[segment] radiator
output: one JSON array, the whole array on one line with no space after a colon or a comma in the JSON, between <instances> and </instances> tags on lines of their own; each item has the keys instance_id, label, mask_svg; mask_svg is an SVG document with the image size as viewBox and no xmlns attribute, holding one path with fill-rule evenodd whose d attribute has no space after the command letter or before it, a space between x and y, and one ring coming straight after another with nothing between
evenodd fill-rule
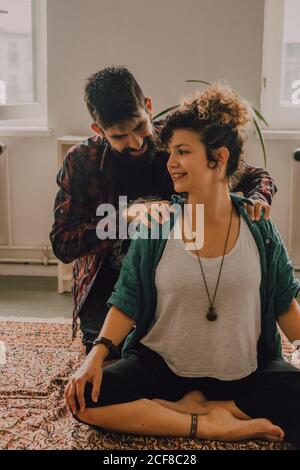
<instances>
[{"instance_id":1,"label":"radiator","mask_svg":"<svg viewBox=\"0 0 300 470\"><path fill-rule=\"evenodd\" d=\"M13 235L13 221L11 203L10 170L9 165L9 150L6 145L0 143L0 263L23 264L32 264L48 266L50 264L58 264L52 252L51 247L46 245L34 246L18 246L14 244Z\"/></svg>"}]
</instances>

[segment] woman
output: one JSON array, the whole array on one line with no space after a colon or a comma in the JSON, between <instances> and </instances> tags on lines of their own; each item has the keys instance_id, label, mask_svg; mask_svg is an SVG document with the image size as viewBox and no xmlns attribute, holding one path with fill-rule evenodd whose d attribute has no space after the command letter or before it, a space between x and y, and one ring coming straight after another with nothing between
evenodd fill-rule
<instances>
[{"instance_id":1,"label":"woman","mask_svg":"<svg viewBox=\"0 0 300 470\"><path fill-rule=\"evenodd\" d=\"M173 196L177 209L171 217L171 226L165 225L169 238L158 233L150 239L142 236L132 241L114 291L108 303L111 308L96 344L83 365L68 384L65 393L67 404L77 419L88 424L108 430L137 434L198 437L204 439L237 440L253 438L281 441L285 437L298 446L300 440L298 426L300 419L300 372L282 360L280 338L277 331L277 322L290 341L300 339L300 308L295 298L300 287L299 281L294 278L293 269L280 236L273 222L262 217L258 222L251 222L244 208L244 199L230 193L230 178L237 168L243 152L243 131L251 120L249 106L228 87L213 84L196 97L186 102L169 116L161 135L170 152L168 167L177 193L187 194L186 198ZM120 343L136 325L126 341L122 359L102 370L103 361L109 350ZM204 205L204 246L198 244L199 232L192 245L189 234L196 229L199 204ZM181 239L176 238L175 233L183 234ZM142 225L144 235L149 229Z\"/></svg>"}]
</instances>

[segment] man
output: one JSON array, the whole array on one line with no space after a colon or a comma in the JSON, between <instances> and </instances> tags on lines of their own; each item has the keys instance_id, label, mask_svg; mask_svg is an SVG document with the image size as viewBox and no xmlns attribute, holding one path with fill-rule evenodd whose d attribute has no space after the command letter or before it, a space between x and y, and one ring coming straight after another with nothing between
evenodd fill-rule
<instances>
[{"instance_id":1,"label":"man","mask_svg":"<svg viewBox=\"0 0 300 470\"><path fill-rule=\"evenodd\" d=\"M96 217L97 206L106 202L117 206L119 195L127 196L129 203L143 197L153 196L166 202L174 192L173 184L165 166L169 155L158 145L159 127L152 122L152 102L150 97L144 97L143 92L131 73L124 67L110 67L97 72L88 79L85 88L85 100L93 121L91 128L97 135L73 147L67 154L57 177L57 183L60 188L56 198L54 210L54 222L50 236L54 253L64 263L73 262L73 281L72 290L74 302L73 321L73 338L77 330L77 320L79 316L86 352L90 351L93 341L98 335L108 311L106 303L118 278L120 266L118 259L120 255L118 240L101 240L97 237L96 230L100 217ZM241 192L253 201L253 206L247 206L249 214L257 220L263 207L265 211L265 218L269 215L270 207L276 188L268 172L244 163L233 182L233 191ZM146 214L141 212L138 220L145 220ZM167 216L165 210L161 209L162 220ZM130 209L134 214L134 205ZM133 216L126 219L131 222Z\"/></svg>"}]
</instances>

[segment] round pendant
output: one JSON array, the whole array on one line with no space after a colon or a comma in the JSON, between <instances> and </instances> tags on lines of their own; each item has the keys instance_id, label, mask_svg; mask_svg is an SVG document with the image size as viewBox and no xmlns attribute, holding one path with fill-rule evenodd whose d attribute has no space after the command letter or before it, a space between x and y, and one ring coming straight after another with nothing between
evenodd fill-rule
<instances>
[{"instance_id":1,"label":"round pendant","mask_svg":"<svg viewBox=\"0 0 300 470\"><path fill-rule=\"evenodd\" d=\"M207 319L210 321L215 321L217 318L217 314L214 309L213 307L210 307L207 314Z\"/></svg>"}]
</instances>

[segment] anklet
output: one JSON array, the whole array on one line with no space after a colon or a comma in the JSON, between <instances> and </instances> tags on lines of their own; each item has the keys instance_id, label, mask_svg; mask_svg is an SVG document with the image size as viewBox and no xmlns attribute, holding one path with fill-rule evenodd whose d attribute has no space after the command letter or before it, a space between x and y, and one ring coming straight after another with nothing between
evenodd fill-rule
<instances>
[{"instance_id":1,"label":"anklet","mask_svg":"<svg viewBox=\"0 0 300 470\"><path fill-rule=\"evenodd\" d=\"M196 414L191 414L191 423L190 436L191 438L195 438L197 437L197 433L198 415Z\"/></svg>"}]
</instances>

